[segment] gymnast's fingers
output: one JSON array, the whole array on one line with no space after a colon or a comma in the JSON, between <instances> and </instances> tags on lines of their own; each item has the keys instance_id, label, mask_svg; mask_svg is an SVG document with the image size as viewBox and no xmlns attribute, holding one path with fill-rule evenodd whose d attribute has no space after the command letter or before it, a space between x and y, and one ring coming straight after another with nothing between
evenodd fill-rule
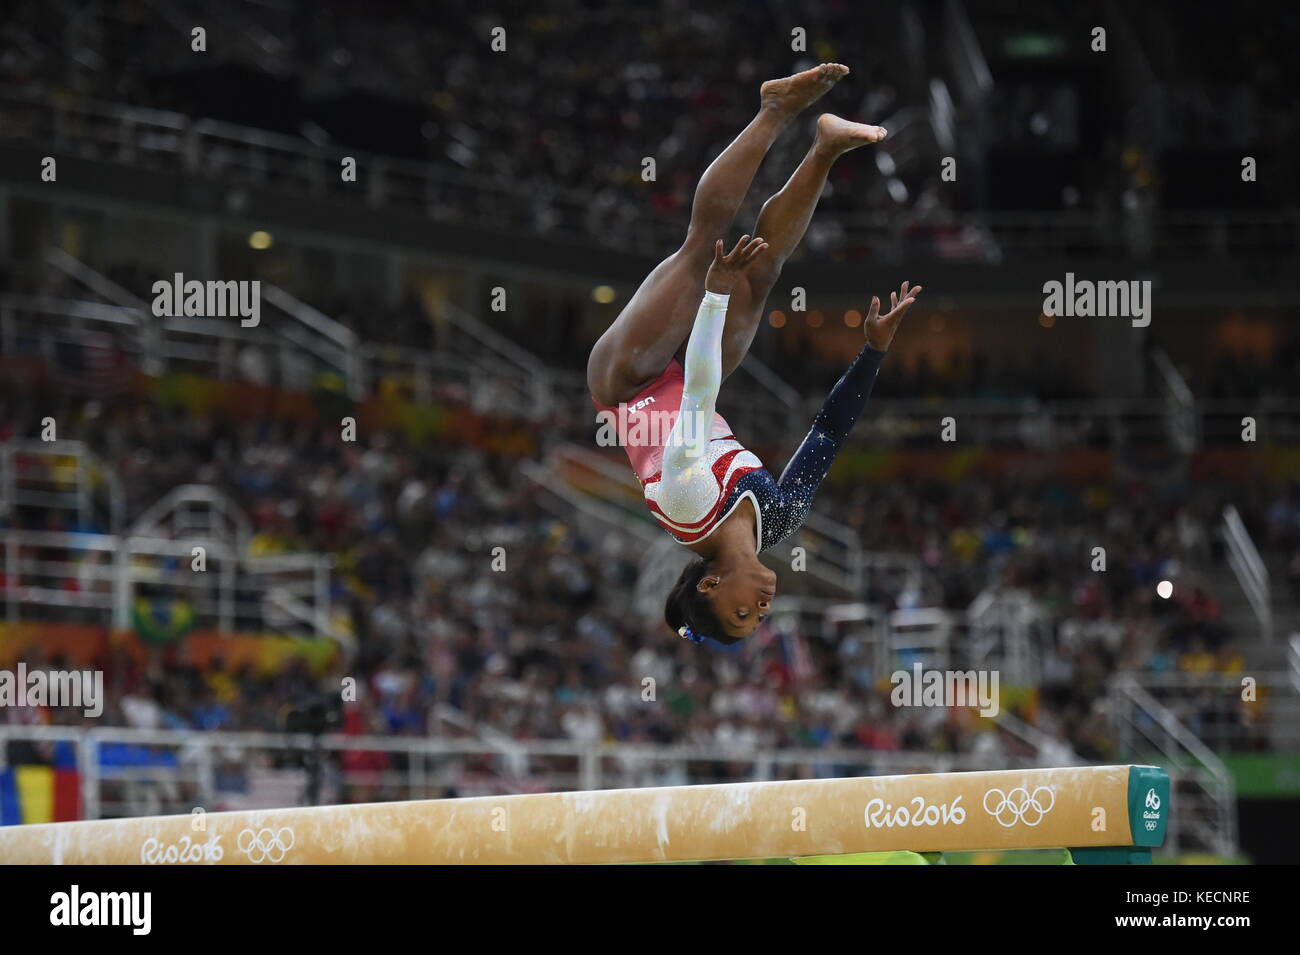
<instances>
[{"instance_id":1,"label":"gymnast's fingers","mask_svg":"<svg viewBox=\"0 0 1300 955\"><path fill-rule=\"evenodd\" d=\"M746 248L744 254L743 261L746 265L753 261L760 253L768 247L768 243L764 240L760 238L754 238Z\"/></svg>"},{"instance_id":2,"label":"gymnast's fingers","mask_svg":"<svg viewBox=\"0 0 1300 955\"><path fill-rule=\"evenodd\" d=\"M901 319L906 313L915 300L909 297L905 299L901 302L891 311L887 317L896 321Z\"/></svg>"},{"instance_id":3,"label":"gymnast's fingers","mask_svg":"<svg viewBox=\"0 0 1300 955\"><path fill-rule=\"evenodd\" d=\"M727 263L732 264L736 262L741 256L742 251L751 238L747 233L741 237L732 250L726 258Z\"/></svg>"}]
</instances>

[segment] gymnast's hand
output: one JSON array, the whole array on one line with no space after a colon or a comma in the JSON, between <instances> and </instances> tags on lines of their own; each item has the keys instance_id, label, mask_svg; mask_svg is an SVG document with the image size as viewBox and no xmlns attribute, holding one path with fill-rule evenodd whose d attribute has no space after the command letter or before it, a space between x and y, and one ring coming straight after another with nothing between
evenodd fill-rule
<instances>
[{"instance_id":1,"label":"gymnast's hand","mask_svg":"<svg viewBox=\"0 0 1300 955\"><path fill-rule=\"evenodd\" d=\"M768 243L760 237L755 237L751 240L749 235L743 235L730 253L724 255L722 239L716 242L714 260L708 271L705 282L705 289L710 292L729 295L732 291L739 276L747 270L764 250L768 248Z\"/></svg>"},{"instance_id":2,"label":"gymnast's hand","mask_svg":"<svg viewBox=\"0 0 1300 955\"><path fill-rule=\"evenodd\" d=\"M909 283L905 281L898 292L891 292L891 310L885 315L880 315L880 299L873 296L868 314L864 322L864 330L867 342L873 348L879 351L887 350L902 319L921 291L921 286L909 287Z\"/></svg>"}]
</instances>

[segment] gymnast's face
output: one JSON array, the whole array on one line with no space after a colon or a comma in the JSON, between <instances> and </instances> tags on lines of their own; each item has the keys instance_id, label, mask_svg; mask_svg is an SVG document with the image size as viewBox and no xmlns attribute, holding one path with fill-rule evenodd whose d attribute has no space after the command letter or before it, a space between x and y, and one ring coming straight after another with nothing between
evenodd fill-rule
<instances>
[{"instance_id":1,"label":"gymnast's face","mask_svg":"<svg viewBox=\"0 0 1300 955\"><path fill-rule=\"evenodd\" d=\"M777 575L754 557L744 566L718 574L708 574L700 579L697 589L708 597L717 618L728 637L741 638L750 636L769 612L776 592Z\"/></svg>"}]
</instances>

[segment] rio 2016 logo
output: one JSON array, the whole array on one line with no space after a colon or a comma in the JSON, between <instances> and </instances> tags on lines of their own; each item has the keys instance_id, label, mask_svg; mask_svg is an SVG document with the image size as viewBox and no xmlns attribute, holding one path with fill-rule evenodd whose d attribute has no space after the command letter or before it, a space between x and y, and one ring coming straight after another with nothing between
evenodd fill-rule
<instances>
[{"instance_id":1,"label":"rio 2016 logo","mask_svg":"<svg viewBox=\"0 0 1300 955\"><path fill-rule=\"evenodd\" d=\"M923 797L918 796L905 804L894 806L877 797L868 802L864 811L864 820L867 828L888 828L914 826L931 826L947 824L961 825L966 820L966 810L960 805L962 797L958 796L948 804L928 804Z\"/></svg>"},{"instance_id":2,"label":"rio 2016 logo","mask_svg":"<svg viewBox=\"0 0 1300 955\"><path fill-rule=\"evenodd\" d=\"M167 844L154 837L147 839L141 847L140 860L144 865L217 863L224 857L224 851L220 845L220 836L216 836L209 842L195 842L185 835L178 844Z\"/></svg>"},{"instance_id":3,"label":"rio 2016 logo","mask_svg":"<svg viewBox=\"0 0 1300 955\"><path fill-rule=\"evenodd\" d=\"M1150 788L1146 795L1143 816L1144 824L1147 831L1155 831L1159 823L1161 816L1160 812L1162 803L1154 788Z\"/></svg>"}]
</instances>

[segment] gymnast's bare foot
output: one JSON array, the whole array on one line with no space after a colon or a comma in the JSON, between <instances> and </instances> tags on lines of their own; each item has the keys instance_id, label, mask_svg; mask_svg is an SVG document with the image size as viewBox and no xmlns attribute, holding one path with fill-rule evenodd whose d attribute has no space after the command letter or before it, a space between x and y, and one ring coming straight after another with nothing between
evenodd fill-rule
<instances>
[{"instance_id":1,"label":"gymnast's bare foot","mask_svg":"<svg viewBox=\"0 0 1300 955\"><path fill-rule=\"evenodd\" d=\"M814 148L825 151L835 156L856 148L881 141L885 138L887 131L881 127L849 121L829 113L824 113L818 118Z\"/></svg>"},{"instance_id":2,"label":"gymnast's bare foot","mask_svg":"<svg viewBox=\"0 0 1300 955\"><path fill-rule=\"evenodd\" d=\"M770 108L786 114L792 117L818 100L838 82L850 72L848 67L837 63L825 63L811 69L784 78L765 81L760 88L762 108Z\"/></svg>"}]
</instances>

